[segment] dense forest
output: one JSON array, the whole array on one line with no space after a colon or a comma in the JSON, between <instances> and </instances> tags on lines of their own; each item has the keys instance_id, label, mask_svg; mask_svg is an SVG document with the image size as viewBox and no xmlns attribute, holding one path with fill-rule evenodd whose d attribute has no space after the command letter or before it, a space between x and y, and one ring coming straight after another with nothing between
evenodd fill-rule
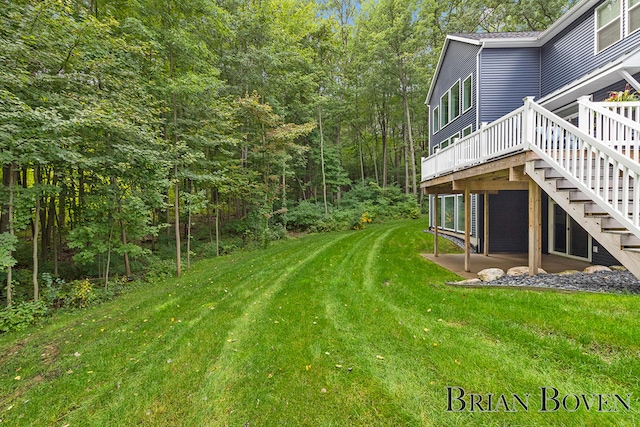
<instances>
[{"instance_id":1,"label":"dense forest","mask_svg":"<svg viewBox=\"0 0 640 427\"><path fill-rule=\"evenodd\" d=\"M43 278L50 290L54 281L92 277L106 286L114 275L128 277L165 269L176 275L191 264L191 256L214 256L243 247L264 245L293 231L326 230L363 225L379 217L419 215L419 158L427 149L428 121L424 102L446 33L543 30L570 6L571 0L379 0L375 1L339 0L48 0L34 1L0 0L0 156L2 183L0 190L0 275L5 303L39 299Z\"/></svg>"}]
</instances>

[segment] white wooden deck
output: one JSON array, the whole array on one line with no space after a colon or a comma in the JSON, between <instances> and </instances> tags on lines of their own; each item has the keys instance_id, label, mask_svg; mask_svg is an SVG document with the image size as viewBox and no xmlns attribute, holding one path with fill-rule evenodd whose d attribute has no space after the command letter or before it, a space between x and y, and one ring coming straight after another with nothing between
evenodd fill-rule
<instances>
[{"instance_id":1,"label":"white wooden deck","mask_svg":"<svg viewBox=\"0 0 640 427\"><path fill-rule=\"evenodd\" d=\"M422 187L426 189L441 184L447 175L460 176L463 170L487 170L478 166L500 162L502 158L512 157L520 152L535 154L536 161L526 161L525 172L534 187L530 187L530 228L536 228L534 216L539 216L533 201L541 188L581 223L585 222L580 216L596 212L616 223L616 228L607 227L604 220L591 224L588 231L601 242L606 240L605 248L638 277L640 275L640 245L624 243L640 241L640 185L634 185L640 181L639 149L640 145L640 103L594 103L585 98L579 100L579 128L534 103L533 98L526 98L523 107L485 126L468 136L422 160ZM533 272L540 259L533 256L529 266ZM470 183L457 183L468 196ZM621 235L613 239L610 235L598 236L603 233L615 233ZM530 255L533 247L539 247L539 243L530 243ZM579 209L575 209L576 203L583 203ZM451 186L456 189L456 181Z\"/></svg>"}]
</instances>

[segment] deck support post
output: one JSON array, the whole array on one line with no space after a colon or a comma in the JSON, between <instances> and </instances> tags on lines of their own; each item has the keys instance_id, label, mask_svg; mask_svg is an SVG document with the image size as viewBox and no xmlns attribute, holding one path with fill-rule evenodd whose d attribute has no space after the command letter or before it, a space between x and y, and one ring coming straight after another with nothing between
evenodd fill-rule
<instances>
[{"instance_id":1,"label":"deck support post","mask_svg":"<svg viewBox=\"0 0 640 427\"><path fill-rule=\"evenodd\" d=\"M528 224L528 259L529 275L532 276L538 274L538 270L541 265L541 189L533 180L529 181L528 200L528 215L529 219Z\"/></svg>"},{"instance_id":2,"label":"deck support post","mask_svg":"<svg viewBox=\"0 0 640 427\"><path fill-rule=\"evenodd\" d=\"M465 244L464 242L465 250L465 272L470 272L471 245L470 244L471 222L471 206L470 189L468 180L465 185L464 196L464 217L465 239Z\"/></svg>"},{"instance_id":3,"label":"deck support post","mask_svg":"<svg viewBox=\"0 0 640 427\"><path fill-rule=\"evenodd\" d=\"M438 200L439 198L437 192L434 196L434 210L433 214L434 226L434 257L438 257L439 253L438 240Z\"/></svg>"},{"instance_id":4,"label":"deck support post","mask_svg":"<svg viewBox=\"0 0 640 427\"><path fill-rule=\"evenodd\" d=\"M488 192L485 192L484 197L484 206L483 223L484 225L483 230L484 234L483 239L483 252L485 256L489 256L489 196Z\"/></svg>"}]
</instances>

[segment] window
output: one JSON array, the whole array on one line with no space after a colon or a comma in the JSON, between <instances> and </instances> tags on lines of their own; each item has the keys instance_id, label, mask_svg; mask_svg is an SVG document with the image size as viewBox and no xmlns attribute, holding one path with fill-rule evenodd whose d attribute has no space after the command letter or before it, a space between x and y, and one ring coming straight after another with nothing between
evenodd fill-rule
<instances>
[{"instance_id":1,"label":"window","mask_svg":"<svg viewBox=\"0 0 640 427\"><path fill-rule=\"evenodd\" d=\"M443 149L450 145L454 144L459 138L459 134L457 133L445 140L440 143L440 149Z\"/></svg>"},{"instance_id":2,"label":"window","mask_svg":"<svg viewBox=\"0 0 640 427\"><path fill-rule=\"evenodd\" d=\"M449 92L450 94L450 118L452 121L460 115L460 81L457 81L451 88Z\"/></svg>"},{"instance_id":3,"label":"window","mask_svg":"<svg viewBox=\"0 0 640 427\"><path fill-rule=\"evenodd\" d=\"M449 92L447 92L441 97L440 102L440 116L441 122L440 120L441 125L440 127L441 129L447 125L449 121Z\"/></svg>"},{"instance_id":4,"label":"window","mask_svg":"<svg viewBox=\"0 0 640 427\"><path fill-rule=\"evenodd\" d=\"M433 133L435 134L439 129L439 107L435 107L433 110L433 121L432 119L433 125Z\"/></svg>"},{"instance_id":5,"label":"window","mask_svg":"<svg viewBox=\"0 0 640 427\"><path fill-rule=\"evenodd\" d=\"M443 228L447 229L454 230L455 224L455 196L445 196L443 206L444 204L444 216L443 220L444 220Z\"/></svg>"},{"instance_id":6,"label":"window","mask_svg":"<svg viewBox=\"0 0 640 427\"><path fill-rule=\"evenodd\" d=\"M631 33L639 29L640 29L640 0L629 0L628 5L628 19L629 33Z\"/></svg>"},{"instance_id":7,"label":"window","mask_svg":"<svg viewBox=\"0 0 640 427\"><path fill-rule=\"evenodd\" d=\"M470 125L463 129L461 135L463 138L471 134L472 132L472 125Z\"/></svg>"},{"instance_id":8,"label":"window","mask_svg":"<svg viewBox=\"0 0 640 427\"><path fill-rule=\"evenodd\" d=\"M621 7L620 5L622 0L609 0L596 10L596 52L599 52L614 44L621 39Z\"/></svg>"},{"instance_id":9,"label":"window","mask_svg":"<svg viewBox=\"0 0 640 427\"><path fill-rule=\"evenodd\" d=\"M471 108L472 104L472 77L471 75L466 79L464 80L462 88L462 107L464 113ZM640 0L635 0L639 2Z\"/></svg>"},{"instance_id":10,"label":"window","mask_svg":"<svg viewBox=\"0 0 640 427\"><path fill-rule=\"evenodd\" d=\"M456 232L463 233L465 224L464 215L464 195L438 195L438 210L435 215L435 222L440 228Z\"/></svg>"},{"instance_id":11,"label":"window","mask_svg":"<svg viewBox=\"0 0 640 427\"><path fill-rule=\"evenodd\" d=\"M444 93L440 99L439 108L439 129L443 129L446 125L455 119L460 116L461 98L461 88L460 79L452 85L446 93Z\"/></svg>"},{"instance_id":12,"label":"window","mask_svg":"<svg viewBox=\"0 0 640 427\"><path fill-rule=\"evenodd\" d=\"M458 231L464 232L465 223L465 219L464 215L465 211L464 204L464 195L457 195L457 216L456 220L457 230Z\"/></svg>"}]
</instances>

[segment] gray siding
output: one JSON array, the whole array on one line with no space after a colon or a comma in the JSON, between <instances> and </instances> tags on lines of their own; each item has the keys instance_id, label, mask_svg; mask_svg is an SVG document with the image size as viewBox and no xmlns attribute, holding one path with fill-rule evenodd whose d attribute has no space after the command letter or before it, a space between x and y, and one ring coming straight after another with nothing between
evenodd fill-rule
<instances>
[{"instance_id":1,"label":"gray siding","mask_svg":"<svg viewBox=\"0 0 640 427\"><path fill-rule=\"evenodd\" d=\"M493 253L526 253L528 250L528 191L501 191L497 194L491 194L489 197L489 251Z\"/></svg>"},{"instance_id":2,"label":"gray siding","mask_svg":"<svg viewBox=\"0 0 640 427\"><path fill-rule=\"evenodd\" d=\"M458 80L462 83L469 75L473 74L472 83L472 108L444 127L434 134L432 127L432 117L430 117L430 142L429 146L430 148L449 138L453 133L460 133L466 126L473 125L473 131L476 131L476 74L476 60L479 46L469 44L455 41L450 41L439 73L433 91L429 106L431 112L439 105L440 97Z\"/></svg>"},{"instance_id":3,"label":"gray siding","mask_svg":"<svg viewBox=\"0 0 640 427\"><path fill-rule=\"evenodd\" d=\"M503 48L497 49L483 49L480 58L480 122L491 122L516 109L523 105L523 98L527 96L539 97L540 77L540 60L538 48Z\"/></svg>"},{"instance_id":4,"label":"gray siding","mask_svg":"<svg viewBox=\"0 0 640 427\"><path fill-rule=\"evenodd\" d=\"M577 79L605 65L609 62L626 53L640 45L640 31L636 32L597 54L595 54L595 37L594 10L604 2L600 2L594 8L587 12L541 48L541 96L545 96L555 91ZM625 9L622 13L624 27Z\"/></svg>"}]
</instances>

